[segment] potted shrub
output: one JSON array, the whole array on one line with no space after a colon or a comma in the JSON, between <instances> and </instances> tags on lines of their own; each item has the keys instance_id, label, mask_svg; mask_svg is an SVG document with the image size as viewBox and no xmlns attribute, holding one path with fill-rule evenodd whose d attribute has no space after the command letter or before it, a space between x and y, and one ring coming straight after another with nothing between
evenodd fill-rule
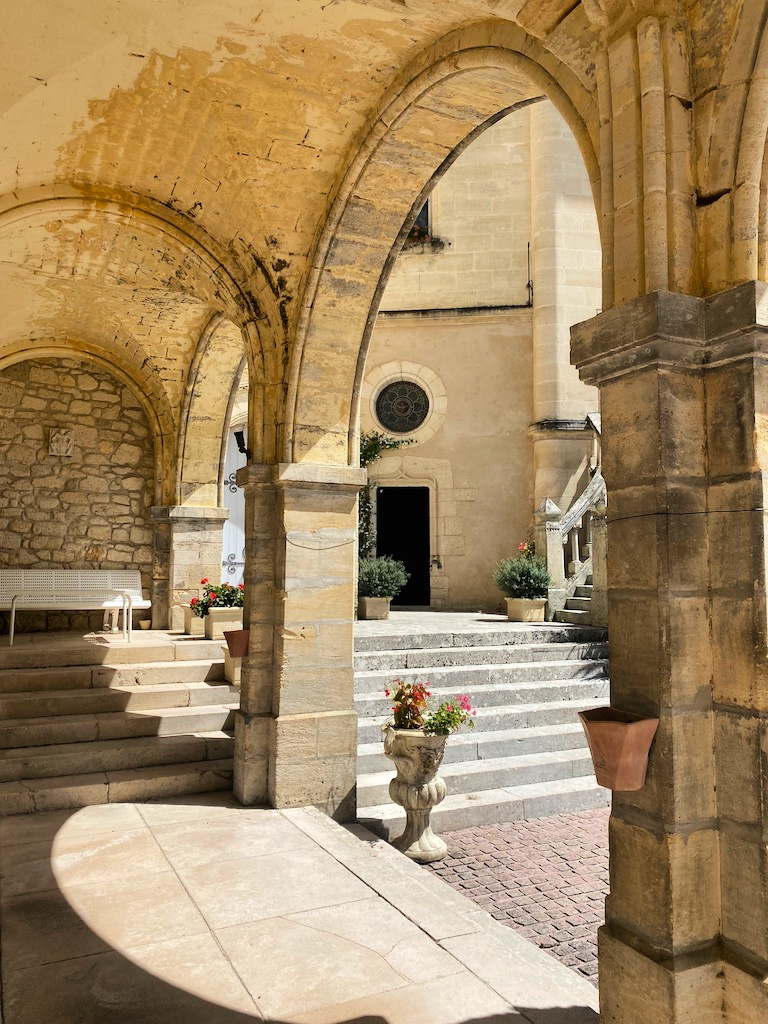
<instances>
[{"instance_id":1,"label":"potted shrub","mask_svg":"<svg viewBox=\"0 0 768 1024\"><path fill-rule=\"evenodd\" d=\"M495 582L507 599L507 614L509 620L529 622L544 621L548 589L552 582L544 558L536 555L532 544L521 542L516 556L502 560L497 567L493 574Z\"/></svg>"},{"instance_id":2,"label":"potted shrub","mask_svg":"<svg viewBox=\"0 0 768 1024\"><path fill-rule=\"evenodd\" d=\"M358 566L358 618L363 619L385 619L389 617L390 602L404 587L409 577L402 563L388 556L374 558L360 558Z\"/></svg>"},{"instance_id":3,"label":"potted shrub","mask_svg":"<svg viewBox=\"0 0 768 1024\"><path fill-rule=\"evenodd\" d=\"M392 714L384 726L384 752L396 765L398 775L389 783L390 798L406 810L406 826L402 835L391 844L411 859L421 863L429 863L442 859L447 853L446 843L432 832L430 821L431 809L443 800L446 794L446 784L437 774L449 735L464 725L474 728L474 711L467 696L460 696L443 702L431 711L427 702L431 695L425 683L409 682L396 678L384 695L392 699Z\"/></svg>"},{"instance_id":4,"label":"potted shrub","mask_svg":"<svg viewBox=\"0 0 768 1024\"><path fill-rule=\"evenodd\" d=\"M224 639L224 631L242 630L243 584L235 586L225 582L214 586L206 577L200 583L205 589L201 598L194 597L189 603L194 615L204 619L204 634L207 639Z\"/></svg>"}]
</instances>

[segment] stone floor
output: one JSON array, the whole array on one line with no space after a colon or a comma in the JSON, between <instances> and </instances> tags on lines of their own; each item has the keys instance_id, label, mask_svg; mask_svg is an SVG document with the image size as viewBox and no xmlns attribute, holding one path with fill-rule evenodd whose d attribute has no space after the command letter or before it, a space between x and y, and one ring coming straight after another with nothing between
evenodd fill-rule
<instances>
[{"instance_id":1,"label":"stone floor","mask_svg":"<svg viewBox=\"0 0 768 1024\"><path fill-rule=\"evenodd\" d=\"M495 633L508 629L513 632L547 629L555 630L562 629L562 623L532 623L510 622L505 615L480 612L444 612L428 610L418 611L399 611L393 608L387 620L358 620L354 622L355 637L424 634L455 632L459 633L470 632L474 633L491 632Z\"/></svg>"},{"instance_id":2,"label":"stone floor","mask_svg":"<svg viewBox=\"0 0 768 1024\"><path fill-rule=\"evenodd\" d=\"M608 808L525 821L471 828L444 834L450 853L445 860L427 868L494 917L597 985L597 929L604 921L604 903L608 890Z\"/></svg>"},{"instance_id":3,"label":"stone floor","mask_svg":"<svg viewBox=\"0 0 768 1024\"><path fill-rule=\"evenodd\" d=\"M357 826L345 829L313 809L278 811L240 807L229 795L209 795L142 804L106 804L76 811L12 817L0 821L0 895L4 1024L243 1024L255 1020L311 1024L597 1024L596 993L591 986L447 886Z\"/></svg>"}]
</instances>

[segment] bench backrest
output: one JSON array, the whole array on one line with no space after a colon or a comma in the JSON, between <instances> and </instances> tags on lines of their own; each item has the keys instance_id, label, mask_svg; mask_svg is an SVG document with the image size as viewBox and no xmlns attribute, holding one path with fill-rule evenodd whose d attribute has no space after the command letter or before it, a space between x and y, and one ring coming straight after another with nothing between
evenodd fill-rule
<instances>
[{"instance_id":1,"label":"bench backrest","mask_svg":"<svg viewBox=\"0 0 768 1024\"><path fill-rule=\"evenodd\" d=\"M39 595L42 602L53 594L66 594L97 597L110 592L125 593L137 598L142 598L141 574L139 570L110 570L24 569L0 569L0 605L10 606L13 596L23 592L26 596Z\"/></svg>"}]
</instances>

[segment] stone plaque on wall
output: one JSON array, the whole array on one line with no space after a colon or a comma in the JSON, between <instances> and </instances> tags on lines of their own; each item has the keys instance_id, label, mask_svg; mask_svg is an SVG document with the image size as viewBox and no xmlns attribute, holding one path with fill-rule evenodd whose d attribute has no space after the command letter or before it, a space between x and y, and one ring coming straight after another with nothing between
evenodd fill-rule
<instances>
[{"instance_id":1,"label":"stone plaque on wall","mask_svg":"<svg viewBox=\"0 0 768 1024\"><path fill-rule=\"evenodd\" d=\"M74 434L74 430L51 429L49 435L49 456L62 456L71 457L73 454Z\"/></svg>"}]
</instances>

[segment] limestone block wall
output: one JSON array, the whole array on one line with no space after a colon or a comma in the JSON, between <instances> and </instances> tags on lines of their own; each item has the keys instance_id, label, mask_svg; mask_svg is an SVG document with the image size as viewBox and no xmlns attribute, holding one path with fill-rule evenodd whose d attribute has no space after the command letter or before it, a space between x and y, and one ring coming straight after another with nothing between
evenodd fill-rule
<instances>
[{"instance_id":1,"label":"limestone block wall","mask_svg":"<svg viewBox=\"0 0 768 1024\"><path fill-rule=\"evenodd\" d=\"M446 403L434 418L440 425L432 435L430 418L416 435L426 439L385 455L371 470L371 477L385 486L426 486L430 487L431 557L438 557L441 565L431 570L432 607L491 611L502 607L502 598L490 575L501 558L514 553L518 542L528 536L533 512L533 443L528 432L532 411L532 354L530 310L520 310L497 316L378 318L367 362L367 378L377 380L377 367L400 360L409 378L415 376L410 370L416 358L425 368L421 379L428 380L430 370L437 375ZM363 387L361 430L383 429L375 417L376 387Z\"/></svg>"},{"instance_id":2,"label":"limestone block wall","mask_svg":"<svg viewBox=\"0 0 768 1024\"><path fill-rule=\"evenodd\" d=\"M145 589L150 587L152 568L152 532L148 518L154 490L153 439L145 411L131 390L100 368L81 360L55 358L17 363L0 371L0 566L87 568L139 568ZM17 615L18 629L45 629L84 628L101 624L101 613L24 613ZM51 433L59 431L72 431L72 455L50 454Z\"/></svg>"},{"instance_id":3,"label":"limestone block wall","mask_svg":"<svg viewBox=\"0 0 768 1024\"><path fill-rule=\"evenodd\" d=\"M428 245L404 248L390 276L381 308L385 310L443 308L505 304L525 304L528 300L528 243L531 237L530 183L530 108L524 108L507 116L475 139L448 170L430 195L431 230L446 246L440 251L432 251Z\"/></svg>"}]
</instances>

